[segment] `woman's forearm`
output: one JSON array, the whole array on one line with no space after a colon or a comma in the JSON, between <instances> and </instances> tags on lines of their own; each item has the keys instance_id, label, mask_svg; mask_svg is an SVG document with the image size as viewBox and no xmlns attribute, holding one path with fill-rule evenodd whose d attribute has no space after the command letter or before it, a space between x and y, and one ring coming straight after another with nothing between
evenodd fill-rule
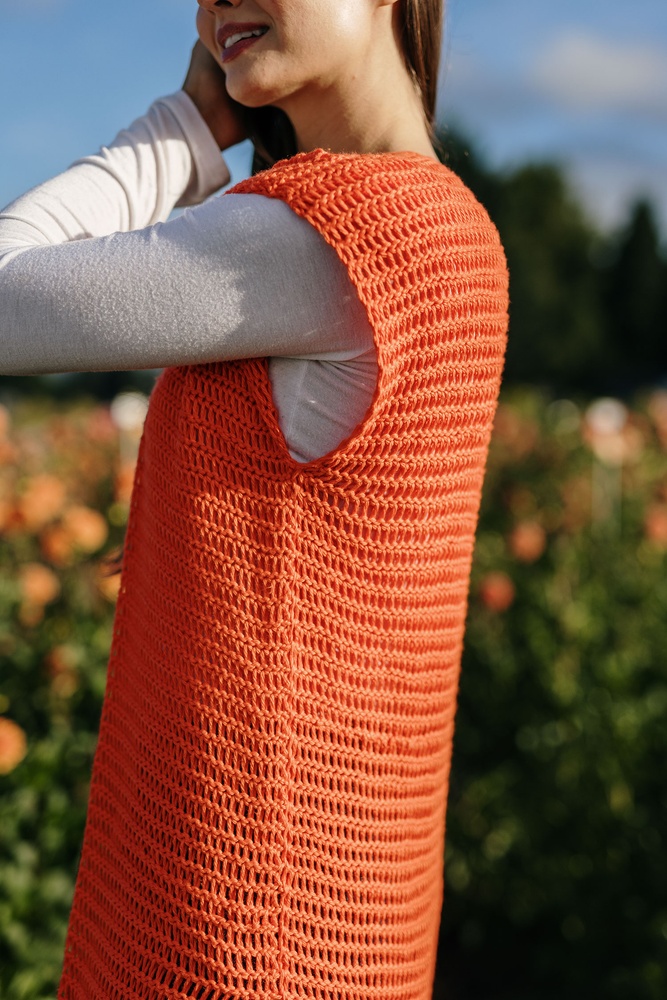
<instances>
[{"instance_id":1,"label":"woman's forearm","mask_svg":"<svg viewBox=\"0 0 667 1000\"><path fill-rule=\"evenodd\" d=\"M79 371L127 370L199 363L249 357L314 357L340 361L368 352L373 340L367 316L341 261L319 233L281 201L254 195L225 195L188 209L177 218L135 231L50 245L37 245L16 253L8 252L0 269L0 374L15 375Z\"/></svg>"},{"instance_id":2,"label":"woman's forearm","mask_svg":"<svg viewBox=\"0 0 667 1000\"><path fill-rule=\"evenodd\" d=\"M66 171L22 196L0 213L0 268L4 259L30 247L50 245L137 229L166 220L175 206L197 204L229 181L229 174L214 139L189 97L180 92L155 102L146 114L120 133L111 144L93 155L81 158Z\"/></svg>"},{"instance_id":3,"label":"woman's forearm","mask_svg":"<svg viewBox=\"0 0 667 1000\"><path fill-rule=\"evenodd\" d=\"M102 152L79 161L69 170L14 202L0 217L0 374L20 375L77 371L126 370L250 357L314 357L337 361L358 356L372 348L372 335L365 312L336 253L317 232L280 201L252 196L206 197L229 178L217 144L191 100L184 93L160 101ZM163 222L176 203L194 205L178 218Z\"/></svg>"}]
</instances>

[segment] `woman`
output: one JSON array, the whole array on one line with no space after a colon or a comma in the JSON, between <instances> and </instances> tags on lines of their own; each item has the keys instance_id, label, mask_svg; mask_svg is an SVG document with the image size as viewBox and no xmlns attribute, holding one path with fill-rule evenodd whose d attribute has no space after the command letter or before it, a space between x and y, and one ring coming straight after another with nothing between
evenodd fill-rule
<instances>
[{"instance_id":1,"label":"woman","mask_svg":"<svg viewBox=\"0 0 667 1000\"><path fill-rule=\"evenodd\" d=\"M110 147L14 203L0 218L0 343L4 373L166 366L152 393L135 480L91 798L59 995L62 1000L271 997L424 1000L431 994L441 900L445 806L469 571L485 460L502 370L507 318L507 275L497 233L471 194L436 158L430 142L441 18L439 0L199 0L197 44L182 94L160 100ZM270 169L163 224L174 204L198 204L227 180L219 153L249 132L266 160L283 154Z\"/></svg>"}]
</instances>

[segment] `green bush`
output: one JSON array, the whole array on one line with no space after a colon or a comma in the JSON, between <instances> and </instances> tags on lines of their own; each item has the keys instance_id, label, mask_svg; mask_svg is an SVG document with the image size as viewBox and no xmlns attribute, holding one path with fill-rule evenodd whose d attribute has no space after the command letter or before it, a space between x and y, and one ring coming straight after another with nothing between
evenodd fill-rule
<instances>
[{"instance_id":1,"label":"green bush","mask_svg":"<svg viewBox=\"0 0 667 1000\"><path fill-rule=\"evenodd\" d=\"M667 753L667 471L665 460L665 398L659 393L630 416L625 428L601 433L582 423L573 402L547 403L531 393L501 406L496 423L474 563L470 609L463 663L448 814L446 895L441 932L440 995L470 999L612 998L657 1000L667 995L667 791L662 770Z\"/></svg>"}]
</instances>

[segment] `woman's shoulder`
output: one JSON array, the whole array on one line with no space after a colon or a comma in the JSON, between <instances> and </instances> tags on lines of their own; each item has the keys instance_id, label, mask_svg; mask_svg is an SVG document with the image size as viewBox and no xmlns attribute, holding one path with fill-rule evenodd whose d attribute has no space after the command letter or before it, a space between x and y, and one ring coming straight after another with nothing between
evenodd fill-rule
<instances>
[{"instance_id":1,"label":"woman's shoulder","mask_svg":"<svg viewBox=\"0 0 667 1000\"><path fill-rule=\"evenodd\" d=\"M371 154L339 153L318 149L279 161L271 167L236 185L231 192L259 194L285 201L296 213L312 222L334 227L341 233L354 225L354 229L369 227L379 231L385 223L393 229L397 226L415 227L427 234L435 229L456 230L475 228L482 240L498 243L498 234L485 209L472 192L449 167L436 159L410 151Z\"/></svg>"},{"instance_id":2,"label":"woman's shoulder","mask_svg":"<svg viewBox=\"0 0 667 1000\"><path fill-rule=\"evenodd\" d=\"M318 187L328 187L334 191L356 180L367 179L386 184L393 180L398 187L405 187L413 177L418 176L442 183L462 184L458 177L446 166L438 160L420 153L405 151L374 153L342 153L319 148L308 152L302 152L278 161L267 169L237 184L233 191L250 190L258 186L269 190L307 181L316 183Z\"/></svg>"}]
</instances>

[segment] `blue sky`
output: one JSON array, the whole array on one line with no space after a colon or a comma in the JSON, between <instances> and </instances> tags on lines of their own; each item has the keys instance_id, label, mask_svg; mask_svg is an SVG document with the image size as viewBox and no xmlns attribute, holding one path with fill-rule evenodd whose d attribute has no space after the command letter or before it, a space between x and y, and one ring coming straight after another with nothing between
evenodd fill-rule
<instances>
[{"instance_id":1,"label":"blue sky","mask_svg":"<svg viewBox=\"0 0 667 1000\"><path fill-rule=\"evenodd\" d=\"M660 211L663 233L667 237L667 2L661 0L559 0L558 4L535 0L449 0L440 102L441 119L463 128L493 165L506 168L530 160L555 160L563 165L584 200L589 214L606 227L623 222L631 199L648 193ZM69 164L73 159L112 139L117 130L144 111L153 98L180 87L194 38L195 0L115 0L111 5L82 0L0 0L0 205ZM249 158L241 153L232 164L238 178Z\"/></svg>"}]
</instances>

